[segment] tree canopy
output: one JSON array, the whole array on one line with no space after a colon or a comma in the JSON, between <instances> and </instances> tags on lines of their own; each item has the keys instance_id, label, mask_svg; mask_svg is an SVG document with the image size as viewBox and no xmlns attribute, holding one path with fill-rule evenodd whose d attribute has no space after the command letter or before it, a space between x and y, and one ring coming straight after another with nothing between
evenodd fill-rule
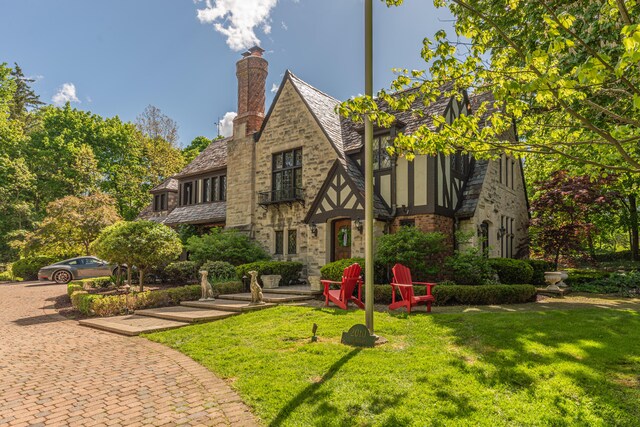
<instances>
[{"instance_id":1,"label":"tree canopy","mask_svg":"<svg viewBox=\"0 0 640 427\"><path fill-rule=\"evenodd\" d=\"M391 85L392 92L412 87L420 88L397 97L384 90L377 95L395 110L408 110L416 99L430 105L439 96L460 96L463 89L473 93L491 92L493 99L478 105L472 116L462 116L449 125L442 116L434 116L432 126L424 125L410 135L399 134L395 142L395 152L411 157L415 154L453 153L459 150L473 153L478 157L490 157L502 152L518 154L522 153L555 154L611 171L640 173L640 47L639 6L633 1L615 1L599 0L587 2L571 0L544 1L500 0L434 0L436 6L449 8L455 17L456 40L451 41L443 30L436 33L434 40L425 38L421 54L428 65L427 70L399 70L400 75ZM393 122L393 114L383 113L373 100L362 97L347 101L341 108L343 114L359 119L368 113L379 125L388 126ZM516 122L519 138L509 140L503 136ZM400 5L403 0L385 0L388 5Z\"/></svg>"}]
</instances>

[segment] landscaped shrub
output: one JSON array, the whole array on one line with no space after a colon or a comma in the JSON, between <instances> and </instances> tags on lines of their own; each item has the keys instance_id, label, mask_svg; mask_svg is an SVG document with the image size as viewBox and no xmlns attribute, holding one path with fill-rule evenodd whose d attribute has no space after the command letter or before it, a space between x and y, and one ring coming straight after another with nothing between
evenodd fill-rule
<instances>
[{"instance_id":1,"label":"landscaped shrub","mask_svg":"<svg viewBox=\"0 0 640 427\"><path fill-rule=\"evenodd\" d=\"M604 272L590 272L588 276L585 271L578 275L574 273L574 281L567 280L566 282L571 286L573 291L578 292L596 293L611 294L615 293L624 296L629 296L640 293L640 272L633 271L633 272L619 274L615 273L609 275ZM569 272L569 278L572 278L572 272Z\"/></svg>"},{"instance_id":2,"label":"landscaped shrub","mask_svg":"<svg viewBox=\"0 0 640 427\"><path fill-rule=\"evenodd\" d=\"M605 262L620 261L631 260L631 250L623 250L625 251L612 252L596 254L594 258L597 262Z\"/></svg>"},{"instance_id":3,"label":"landscaped shrub","mask_svg":"<svg viewBox=\"0 0 640 427\"><path fill-rule=\"evenodd\" d=\"M322 279L337 281L340 281L342 277L344 269L357 262L362 267L362 276L364 279L365 273L365 260L362 258L348 258L328 263L321 267L320 271ZM382 283L389 282L387 275L387 270L386 266L378 262L374 262L374 283Z\"/></svg>"},{"instance_id":4,"label":"landscaped shrub","mask_svg":"<svg viewBox=\"0 0 640 427\"><path fill-rule=\"evenodd\" d=\"M198 281L198 266L196 262L192 261L179 261L168 264L164 271L167 281L171 283L182 284L192 283Z\"/></svg>"},{"instance_id":5,"label":"landscaped shrub","mask_svg":"<svg viewBox=\"0 0 640 427\"><path fill-rule=\"evenodd\" d=\"M0 273L0 282L7 281L12 281L13 279L12 273L8 271L4 271Z\"/></svg>"},{"instance_id":6,"label":"landscaped shrub","mask_svg":"<svg viewBox=\"0 0 640 427\"><path fill-rule=\"evenodd\" d=\"M244 284L240 281L224 281L222 282L217 282L212 285L215 297L228 294L240 293L245 291Z\"/></svg>"},{"instance_id":7,"label":"landscaped shrub","mask_svg":"<svg viewBox=\"0 0 640 427\"><path fill-rule=\"evenodd\" d=\"M243 264L236 267L236 273L238 278L240 279L244 276L249 277L248 271L257 271L259 277L263 275L282 275L280 285L288 285L296 282L303 267L303 264L299 262L279 261L259 261L253 263Z\"/></svg>"},{"instance_id":8,"label":"landscaped shrub","mask_svg":"<svg viewBox=\"0 0 640 427\"><path fill-rule=\"evenodd\" d=\"M565 281L566 284L572 287L585 284L596 281L600 281L607 278L611 276L611 273L602 271L590 270L573 270L568 272L568 277Z\"/></svg>"},{"instance_id":9,"label":"landscaped shrub","mask_svg":"<svg viewBox=\"0 0 640 427\"><path fill-rule=\"evenodd\" d=\"M224 261L236 265L271 259L269 255L259 244L252 240L246 235L234 230L224 230L220 228L213 228L208 234L201 236L193 236L187 239L186 249L190 254L190 259L202 264L207 261Z\"/></svg>"},{"instance_id":10,"label":"landscaped shrub","mask_svg":"<svg viewBox=\"0 0 640 427\"><path fill-rule=\"evenodd\" d=\"M544 277L544 273L548 271L555 271L554 263L549 261L541 260L533 260L531 259L527 261L533 269L533 273L531 281L531 285L532 284L539 287L548 285L547 284Z\"/></svg>"},{"instance_id":11,"label":"landscaped shrub","mask_svg":"<svg viewBox=\"0 0 640 427\"><path fill-rule=\"evenodd\" d=\"M524 284L531 284L534 271L532 266L527 261L507 258L493 258L488 260L490 266L498 275L500 282L506 284L511 284L515 283Z\"/></svg>"},{"instance_id":12,"label":"landscaped shrub","mask_svg":"<svg viewBox=\"0 0 640 427\"><path fill-rule=\"evenodd\" d=\"M430 274L435 274L439 272L439 262L446 249L444 233L436 232L426 233L415 227L401 227L397 232L379 237L377 244L375 259L376 262L391 269L396 263L400 263L411 269L412 277L416 280L422 280Z\"/></svg>"},{"instance_id":13,"label":"landscaped shrub","mask_svg":"<svg viewBox=\"0 0 640 427\"><path fill-rule=\"evenodd\" d=\"M35 256L33 257L28 257L20 259L12 264L12 272L13 276L21 278L25 280L36 280L38 272L41 268L57 261L53 258L45 256Z\"/></svg>"},{"instance_id":14,"label":"landscaped shrub","mask_svg":"<svg viewBox=\"0 0 640 427\"><path fill-rule=\"evenodd\" d=\"M482 285L491 279L494 273L489 263L487 258L478 253L477 249L470 249L463 251L457 251L453 256L449 257L445 260L445 267L451 279L460 285Z\"/></svg>"},{"instance_id":15,"label":"landscaped shrub","mask_svg":"<svg viewBox=\"0 0 640 427\"><path fill-rule=\"evenodd\" d=\"M208 261L201 266L199 270L204 270L208 271L208 278L210 282L214 282L219 281L235 279L236 277L236 268L231 264L227 262L223 261Z\"/></svg>"},{"instance_id":16,"label":"landscaped shrub","mask_svg":"<svg viewBox=\"0 0 640 427\"><path fill-rule=\"evenodd\" d=\"M481 305L512 304L529 302L534 300L536 295L536 288L532 285L487 285L475 286L453 285L440 285L433 288L432 292L436 299L435 303L438 305Z\"/></svg>"},{"instance_id":17,"label":"landscaped shrub","mask_svg":"<svg viewBox=\"0 0 640 427\"><path fill-rule=\"evenodd\" d=\"M71 295L71 299L73 307L81 313L85 315L90 315L94 313L92 307L94 302L102 297L101 295L97 295L91 294L85 291L76 291Z\"/></svg>"},{"instance_id":18,"label":"landscaped shrub","mask_svg":"<svg viewBox=\"0 0 640 427\"><path fill-rule=\"evenodd\" d=\"M83 291L84 289L82 282L78 281L74 281L67 284L67 294L71 299L72 294L77 291Z\"/></svg>"}]
</instances>

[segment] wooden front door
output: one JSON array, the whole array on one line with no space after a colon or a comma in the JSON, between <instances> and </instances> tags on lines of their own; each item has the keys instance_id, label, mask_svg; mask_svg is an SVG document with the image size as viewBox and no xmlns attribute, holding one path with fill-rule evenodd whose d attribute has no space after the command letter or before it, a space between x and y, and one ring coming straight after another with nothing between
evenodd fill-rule
<instances>
[{"instance_id":1,"label":"wooden front door","mask_svg":"<svg viewBox=\"0 0 640 427\"><path fill-rule=\"evenodd\" d=\"M349 258L351 258L351 219L342 219L334 221L333 226L333 248L332 261Z\"/></svg>"}]
</instances>

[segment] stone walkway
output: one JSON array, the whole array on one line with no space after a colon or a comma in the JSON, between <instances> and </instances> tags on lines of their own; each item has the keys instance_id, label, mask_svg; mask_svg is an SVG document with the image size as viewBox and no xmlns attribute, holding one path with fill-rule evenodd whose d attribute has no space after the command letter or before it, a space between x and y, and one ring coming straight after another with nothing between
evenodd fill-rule
<instances>
[{"instance_id":1,"label":"stone walkway","mask_svg":"<svg viewBox=\"0 0 640 427\"><path fill-rule=\"evenodd\" d=\"M258 425L257 421L237 395L225 382L197 363L176 351L141 338L129 338L79 326L76 321L68 320L57 314L53 308L55 298L65 292L65 285L0 284L0 426L104 426L239 425L243 426Z\"/></svg>"}]
</instances>

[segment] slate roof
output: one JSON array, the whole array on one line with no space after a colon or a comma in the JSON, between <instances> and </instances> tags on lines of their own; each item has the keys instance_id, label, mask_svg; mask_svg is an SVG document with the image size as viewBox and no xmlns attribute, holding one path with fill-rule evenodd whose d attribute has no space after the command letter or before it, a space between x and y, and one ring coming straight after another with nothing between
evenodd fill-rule
<instances>
[{"instance_id":1,"label":"slate roof","mask_svg":"<svg viewBox=\"0 0 640 427\"><path fill-rule=\"evenodd\" d=\"M220 222L224 222L226 218L226 202L215 202L213 203L208 203L195 205L181 206L174 209L168 216L164 222L165 224L170 225L185 223L189 223L194 224L199 223Z\"/></svg>"},{"instance_id":2,"label":"slate roof","mask_svg":"<svg viewBox=\"0 0 640 427\"><path fill-rule=\"evenodd\" d=\"M474 163L470 178L467 182L463 194L461 204L458 210L456 211L455 216L459 218L469 218L474 215L482 189L489 163L489 160L476 160Z\"/></svg>"},{"instance_id":3,"label":"slate roof","mask_svg":"<svg viewBox=\"0 0 640 427\"><path fill-rule=\"evenodd\" d=\"M206 148L191 162L180 172L173 177L180 178L203 173L208 171L222 168L227 166L227 142L232 137L228 137L220 140L215 140Z\"/></svg>"},{"instance_id":4,"label":"slate roof","mask_svg":"<svg viewBox=\"0 0 640 427\"><path fill-rule=\"evenodd\" d=\"M477 207L478 202L489 164L489 160L476 160L473 165L473 169L464 189L462 199L460 206L456 212L455 216L462 219L469 218L473 216ZM483 93L471 95L469 98L471 110L471 114L478 109L482 103L486 101L492 103L494 100L493 94L489 92L483 92ZM481 119L481 125L484 125L486 118L496 109L492 104Z\"/></svg>"},{"instance_id":5,"label":"slate roof","mask_svg":"<svg viewBox=\"0 0 640 427\"><path fill-rule=\"evenodd\" d=\"M166 211L162 212L164 213L154 211L152 203L145 207L138 216L139 219L141 219L160 223L164 223L167 217Z\"/></svg>"},{"instance_id":6,"label":"slate roof","mask_svg":"<svg viewBox=\"0 0 640 427\"><path fill-rule=\"evenodd\" d=\"M169 177L164 181L163 182L152 189L149 191L152 193L160 192L165 191L178 192L179 188L179 181L173 177Z\"/></svg>"},{"instance_id":7,"label":"slate roof","mask_svg":"<svg viewBox=\"0 0 640 427\"><path fill-rule=\"evenodd\" d=\"M356 163L345 154L345 149L343 141L343 137L348 136L345 132L344 122L340 117L336 110L340 101L315 88L302 80L289 71L287 71L290 80L309 108L330 141L336 150L340 162L343 168L354 183L360 193L364 196L364 186L365 182L362 172ZM375 195L374 202L374 212L377 217L389 217L389 210L386 205L378 195Z\"/></svg>"},{"instance_id":8,"label":"slate roof","mask_svg":"<svg viewBox=\"0 0 640 427\"><path fill-rule=\"evenodd\" d=\"M393 111L396 121L402 125L402 132L405 134L410 134L424 124L427 124L431 130L435 131L437 129L433 125L433 117L443 115L450 101L450 97L441 96L434 102L425 106L419 96L412 105L413 110L421 111L422 115L409 111L399 112ZM341 122L343 130L344 149L348 152L361 149L363 142L364 125L361 123L355 123L346 118L342 118ZM381 100L377 100L377 104L382 111L390 111L387 103ZM417 92L418 88L413 88L397 93L405 95ZM443 92L451 90L453 84L449 83L442 86L440 89Z\"/></svg>"}]
</instances>

